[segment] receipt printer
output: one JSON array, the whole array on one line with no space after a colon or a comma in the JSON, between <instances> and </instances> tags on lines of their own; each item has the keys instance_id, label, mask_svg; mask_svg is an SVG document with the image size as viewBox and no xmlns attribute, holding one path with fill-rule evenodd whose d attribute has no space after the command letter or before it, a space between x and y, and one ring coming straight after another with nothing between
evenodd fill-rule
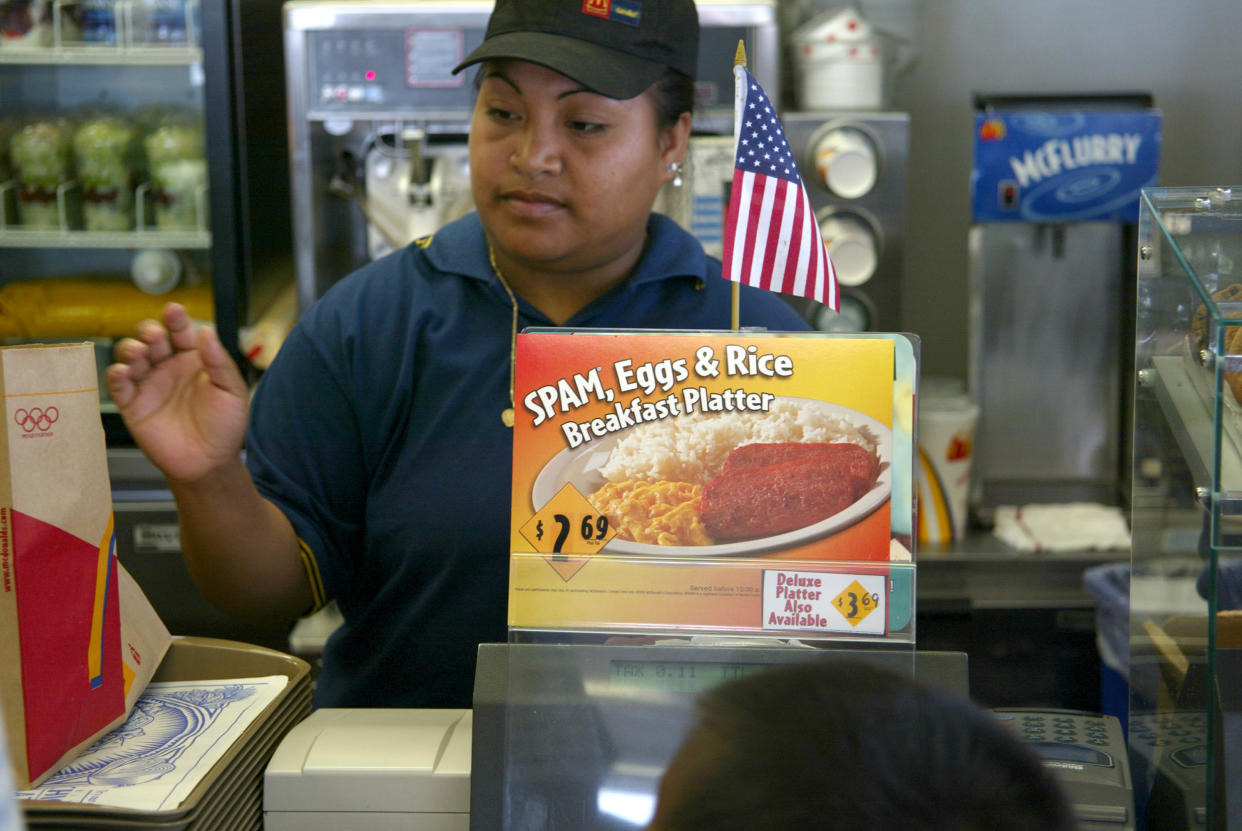
<instances>
[{"instance_id":1,"label":"receipt printer","mask_svg":"<svg viewBox=\"0 0 1242 831\"><path fill-rule=\"evenodd\" d=\"M417 831L469 831L472 711L461 709L319 709L291 729L278 746L264 773L264 827L266 831L338 831L345 828L361 831L402 828Z\"/></svg>"}]
</instances>

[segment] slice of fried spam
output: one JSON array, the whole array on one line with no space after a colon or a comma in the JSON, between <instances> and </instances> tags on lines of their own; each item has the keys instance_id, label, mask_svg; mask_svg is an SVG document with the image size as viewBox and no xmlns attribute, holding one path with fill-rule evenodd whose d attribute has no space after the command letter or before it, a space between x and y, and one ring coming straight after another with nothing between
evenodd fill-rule
<instances>
[{"instance_id":1,"label":"slice of fried spam","mask_svg":"<svg viewBox=\"0 0 1242 831\"><path fill-rule=\"evenodd\" d=\"M701 505L701 517L708 534L717 541L736 541L771 536L804 527L832 516L855 502L870 488L872 480L850 473L848 459L832 460L820 455L811 455L789 461L767 465L736 468L715 478L706 485Z\"/></svg>"},{"instance_id":2,"label":"slice of fried spam","mask_svg":"<svg viewBox=\"0 0 1242 831\"><path fill-rule=\"evenodd\" d=\"M721 469L723 474L750 467L757 467L814 457L822 459L827 464L838 465L847 470L850 475L857 476L867 481L868 487L877 475L875 458L864 447L848 442L814 443L779 442L775 443L752 443L739 446L730 453Z\"/></svg>"}]
</instances>

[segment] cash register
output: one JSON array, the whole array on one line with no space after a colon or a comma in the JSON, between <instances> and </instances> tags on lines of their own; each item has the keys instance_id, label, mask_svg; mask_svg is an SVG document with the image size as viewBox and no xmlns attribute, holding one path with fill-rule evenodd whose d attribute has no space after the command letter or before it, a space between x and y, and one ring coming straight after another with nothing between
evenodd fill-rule
<instances>
[{"instance_id":1,"label":"cash register","mask_svg":"<svg viewBox=\"0 0 1242 831\"><path fill-rule=\"evenodd\" d=\"M899 650L821 649L796 645L776 646L763 646L539 644L485 644L479 647L473 710L320 709L290 731L267 766L264 790L265 828L270 831L403 828L418 831L453 831L537 828L547 831L636 831L648 822L653 808L658 781L690 723L693 695L719 682L780 664L845 655L877 661L967 694L967 661L965 653Z\"/></svg>"},{"instance_id":2,"label":"cash register","mask_svg":"<svg viewBox=\"0 0 1242 831\"><path fill-rule=\"evenodd\" d=\"M962 694L968 694L967 655L959 652L758 646L539 644L510 643L481 645L472 710L319 710L291 730L267 766L264 795L265 827L269 831L412 829L416 831L639 831L651 818L659 779L691 723L693 696L719 682L788 662L846 657L872 660ZM1082 722L1083 746L1056 744L1061 734L1025 736L1060 778L1084 828L1126 831L1135 827L1128 762L1117 719L1088 713L997 710L997 718L1028 734L1035 719L1049 722L1051 731L1063 721Z\"/></svg>"}]
</instances>

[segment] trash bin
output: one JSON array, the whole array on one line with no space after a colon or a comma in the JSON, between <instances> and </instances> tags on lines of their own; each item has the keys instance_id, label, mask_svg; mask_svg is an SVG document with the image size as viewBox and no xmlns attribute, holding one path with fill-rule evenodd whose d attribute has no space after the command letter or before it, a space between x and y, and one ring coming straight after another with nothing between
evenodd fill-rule
<instances>
[{"instance_id":1,"label":"trash bin","mask_svg":"<svg viewBox=\"0 0 1242 831\"><path fill-rule=\"evenodd\" d=\"M1217 612L1242 609L1242 558L1227 558L1221 557L1218 562L1215 587ZM1210 573L1206 568L1196 580L1196 589L1201 597L1207 598L1210 584Z\"/></svg>"}]
</instances>

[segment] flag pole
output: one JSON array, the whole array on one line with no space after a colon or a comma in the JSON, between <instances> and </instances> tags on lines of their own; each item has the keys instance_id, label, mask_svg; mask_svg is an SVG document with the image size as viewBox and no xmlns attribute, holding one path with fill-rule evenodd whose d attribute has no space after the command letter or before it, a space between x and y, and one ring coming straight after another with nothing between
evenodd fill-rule
<instances>
[{"instance_id":1,"label":"flag pole","mask_svg":"<svg viewBox=\"0 0 1242 831\"><path fill-rule=\"evenodd\" d=\"M737 332L740 328L740 282L731 280L732 285L731 292L731 329ZM739 39L734 61L734 67L746 67L747 61L744 40ZM737 158L738 136L738 123L739 119L738 106L738 97L735 90L734 148L732 157Z\"/></svg>"}]
</instances>

